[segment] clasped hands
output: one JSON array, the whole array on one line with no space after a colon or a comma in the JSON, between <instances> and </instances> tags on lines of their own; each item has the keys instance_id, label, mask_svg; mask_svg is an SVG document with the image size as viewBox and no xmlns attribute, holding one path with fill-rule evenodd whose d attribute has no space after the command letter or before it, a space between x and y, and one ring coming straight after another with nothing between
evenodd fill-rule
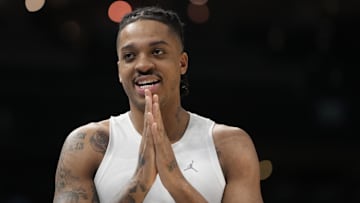
<instances>
[{"instance_id":1,"label":"clasped hands","mask_svg":"<svg viewBox=\"0 0 360 203\"><path fill-rule=\"evenodd\" d=\"M177 162L169 140L166 133L163 122L159 104L159 96L151 93L147 88L145 91L145 101L144 124L141 143L140 146L138 165L136 171L137 178L144 193L150 189L156 178L157 173L158 174L163 184L168 190L175 185L178 178L183 178L182 174L177 164Z\"/></svg>"}]
</instances>

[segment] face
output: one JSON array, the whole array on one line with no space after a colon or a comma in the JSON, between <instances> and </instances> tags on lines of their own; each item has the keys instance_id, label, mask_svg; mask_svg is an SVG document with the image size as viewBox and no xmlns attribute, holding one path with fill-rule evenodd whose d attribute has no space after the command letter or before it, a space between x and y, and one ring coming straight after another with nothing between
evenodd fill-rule
<instances>
[{"instance_id":1,"label":"face","mask_svg":"<svg viewBox=\"0 0 360 203\"><path fill-rule=\"evenodd\" d=\"M129 98L130 103L130 107L134 107L143 110L144 108L144 90L148 89L154 94L159 94L160 105L171 104L176 104L180 99L180 92L179 88L181 75L186 73L188 61L187 55L182 50L181 43L176 34L172 32L168 26L160 22L152 20L139 20L129 24L120 32L117 46L119 79L122 84L125 91Z\"/></svg>"}]
</instances>

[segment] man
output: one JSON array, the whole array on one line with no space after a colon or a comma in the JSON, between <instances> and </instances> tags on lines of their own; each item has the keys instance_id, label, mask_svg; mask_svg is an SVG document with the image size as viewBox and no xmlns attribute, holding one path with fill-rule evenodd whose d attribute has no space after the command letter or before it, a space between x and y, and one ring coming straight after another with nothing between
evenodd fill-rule
<instances>
[{"instance_id":1,"label":"man","mask_svg":"<svg viewBox=\"0 0 360 203\"><path fill-rule=\"evenodd\" d=\"M232 202L261 203L260 178L259 162L253 142L246 132L238 128L216 123L209 119L185 110L181 105L181 93L186 84L182 82L188 67L188 54L184 52L182 24L176 13L154 7L147 7L135 10L124 17L119 27L117 44L119 79L128 97L130 110L122 114L100 122L87 124L76 129L67 137L60 156L57 169L54 202L152 202L197 202Z\"/></svg>"}]
</instances>

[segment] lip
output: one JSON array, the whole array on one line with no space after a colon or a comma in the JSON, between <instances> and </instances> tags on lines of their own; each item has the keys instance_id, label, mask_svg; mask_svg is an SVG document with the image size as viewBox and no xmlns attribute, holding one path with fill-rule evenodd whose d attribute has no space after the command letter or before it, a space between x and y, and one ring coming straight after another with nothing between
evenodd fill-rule
<instances>
[{"instance_id":1,"label":"lip","mask_svg":"<svg viewBox=\"0 0 360 203\"><path fill-rule=\"evenodd\" d=\"M145 89L151 90L149 91L153 94L157 92L159 88L160 84L160 82L155 84L149 85L145 86L147 87L142 87L138 85L135 85L135 89L138 94L144 96L145 94Z\"/></svg>"},{"instance_id":2,"label":"lip","mask_svg":"<svg viewBox=\"0 0 360 203\"><path fill-rule=\"evenodd\" d=\"M143 76L140 76L135 78L134 83L135 89L138 94L144 96L145 94L145 89L146 89L150 90L152 94L156 93L160 85L161 81L162 80L158 79L160 78L153 75L147 75ZM159 82L154 84L143 86L137 85L142 82L144 81L159 81Z\"/></svg>"}]
</instances>

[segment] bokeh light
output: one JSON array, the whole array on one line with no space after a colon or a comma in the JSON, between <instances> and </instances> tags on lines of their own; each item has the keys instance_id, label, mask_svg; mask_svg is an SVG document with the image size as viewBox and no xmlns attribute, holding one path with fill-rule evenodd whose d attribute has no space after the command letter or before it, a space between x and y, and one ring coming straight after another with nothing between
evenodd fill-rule
<instances>
[{"instance_id":1,"label":"bokeh light","mask_svg":"<svg viewBox=\"0 0 360 203\"><path fill-rule=\"evenodd\" d=\"M132 11L132 8L130 4L125 1L117 0L119 1L115 1L109 6L108 13L108 17L114 22L118 23L122 20L123 16Z\"/></svg>"},{"instance_id":2,"label":"bokeh light","mask_svg":"<svg viewBox=\"0 0 360 203\"><path fill-rule=\"evenodd\" d=\"M30 12L34 12L38 11L44 6L45 2L45 0L25 0L25 5L26 9Z\"/></svg>"},{"instance_id":3,"label":"bokeh light","mask_svg":"<svg viewBox=\"0 0 360 203\"><path fill-rule=\"evenodd\" d=\"M269 178L272 173L273 168L272 163L270 160L263 160L261 161L260 162L260 176L261 180L265 180L265 179Z\"/></svg>"},{"instance_id":4,"label":"bokeh light","mask_svg":"<svg viewBox=\"0 0 360 203\"><path fill-rule=\"evenodd\" d=\"M194 22L195 23L205 23L209 18L209 9L207 5L197 5L190 3L188 6L187 10L190 20Z\"/></svg>"}]
</instances>

